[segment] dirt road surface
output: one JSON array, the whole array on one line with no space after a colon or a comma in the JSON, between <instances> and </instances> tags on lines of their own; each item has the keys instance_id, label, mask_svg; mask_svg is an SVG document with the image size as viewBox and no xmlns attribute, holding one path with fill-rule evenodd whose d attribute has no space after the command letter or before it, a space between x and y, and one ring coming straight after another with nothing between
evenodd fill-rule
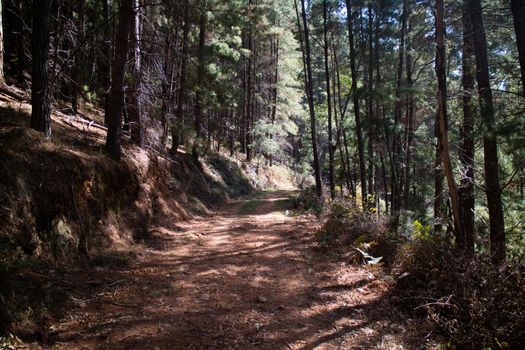
<instances>
[{"instance_id":1,"label":"dirt road surface","mask_svg":"<svg viewBox=\"0 0 525 350\"><path fill-rule=\"evenodd\" d=\"M75 306L62 320L50 321L44 336L48 343L43 348L60 349L146 349L157 350L180 349L388 349L415 348L413 338L406 334L407 324L390 305L388 294L390 283L388 279L367 268L333 260L315 251L314 231L318 222L311 217L289 215L289 198L293 192L279 191L258 194L229 204L213 216L196 219L170 228L156 227L149 237L125 264L110 263L93 268L75 271L68 276Z\"/></svg>"}]
</instances>

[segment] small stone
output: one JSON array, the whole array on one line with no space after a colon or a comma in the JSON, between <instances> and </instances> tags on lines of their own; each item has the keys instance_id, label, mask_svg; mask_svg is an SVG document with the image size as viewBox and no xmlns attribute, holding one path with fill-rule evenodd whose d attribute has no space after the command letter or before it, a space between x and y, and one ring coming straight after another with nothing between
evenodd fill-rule
<instances>
[{"instance_id":1,"label":"small stone","mask_svg":"<svg viewBox=\"0 0 525 350\"><path fill-rule=\"evenodd\" d=\"M257 298L257 302L261 303L265 303L269 300L266 297L262 296L258 296Z\"/></svg>"},{"instance_id":2,"label":"small stone","mask_svg":"<svg viewBox=\"0 0 525 350\"><path fill-rule=\"evenodd\" d=\"M374 330L368 327L364 327L366 328L362 328L361 331L367 336L371 336L374 332Z\"/></svg>"}]
</instances>

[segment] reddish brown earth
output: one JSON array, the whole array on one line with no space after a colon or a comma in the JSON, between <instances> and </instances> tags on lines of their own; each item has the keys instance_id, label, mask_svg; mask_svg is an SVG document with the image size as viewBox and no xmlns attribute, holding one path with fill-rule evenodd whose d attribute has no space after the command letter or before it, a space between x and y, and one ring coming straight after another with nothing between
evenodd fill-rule
<instances>
[{"instance_id":1,"label":"reddish brown earth","mask_svg":"<svg viewBox=\"0 0 525 350\"><path fill-rule=\"evenodd\" d=\"M337 349L383 349L424 348L428 345L406 333L414 321L403 319L391 306L388 295L391 280L377 272L330 259L316 252L313 237L317 222L311 217L285 215L287 199L292 193L283 191L263 194L231 203L211 217L199 218L176 227L158 227L153 230L151 238L144 242L127 264L120 266L110 264L100 267L74 271L62 276L64 286L72 296L75 306L62 320L47 320L47 344L41 347L54 349Z\"/></svg>"}]
</instances>

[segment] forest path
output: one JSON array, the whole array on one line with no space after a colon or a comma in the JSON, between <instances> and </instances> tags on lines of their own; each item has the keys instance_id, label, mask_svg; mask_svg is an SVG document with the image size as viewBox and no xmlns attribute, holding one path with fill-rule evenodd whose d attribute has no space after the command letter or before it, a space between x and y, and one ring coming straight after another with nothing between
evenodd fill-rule
<instances>
[{"instance_id":1,"label":"forest path","mask_svg":"<svg viewBox=\"0 0 525 350\"><path fill-rule=\"evenodd\" d=\"M292 191L263 192L228 204L217 215L195 219L171 230L164 227L155 228L150 239L144 242L145 250L139 253L137 259L123 266L101 266L92 271L75 271L77 278L85 283L82 289L83 297L75 298L78 308L60 322L51 326L53 337L53 349L251 349L334 349L407 348L406 337L401 338L401 325L395 321L386 296L389 284L366 269L339 262L332 262L313 250L313 233L316 223L305 217L290 217L285 214Z\"/></svg>"}]
</instances>

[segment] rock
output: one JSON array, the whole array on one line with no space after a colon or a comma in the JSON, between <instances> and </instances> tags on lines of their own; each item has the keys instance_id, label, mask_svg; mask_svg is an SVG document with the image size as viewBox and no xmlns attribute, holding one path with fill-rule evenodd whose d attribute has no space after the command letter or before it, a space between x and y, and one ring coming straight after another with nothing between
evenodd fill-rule
<instances>
[{"instance_id":1,"label":"rock","mask_svg":"<svg viewBox=\"0 0 525 350\"><path fill-rule=\"evenodd\" d=\"M366 328L362 328L361 331L367 336L371 336L374 332L374 330L368 327L364 327Z\"/></svg>"},{"instance_id":2,"label":"rock","mask_svg":"<svg viewBox=\"0 0 525 350\"><path fill-rule=\"evenodd\" d=\"M266 297L262 296L258 296L257 298L257 302L260 303L265 303L269 300Z\"/></svg>"},{"instance_id":3,"label":"rock","mask_svg":"<svg viewBox=\"0 0 525 350\"><path fill-rule=\"evenodd\" d=\"M72 228L71 224L68 219L64 216L59 216L54 218L52 222L51 239L51 243L55 251L63 257L70 255L75 252L80 243L79 238Z\"/></svg>"}]
</instances>

